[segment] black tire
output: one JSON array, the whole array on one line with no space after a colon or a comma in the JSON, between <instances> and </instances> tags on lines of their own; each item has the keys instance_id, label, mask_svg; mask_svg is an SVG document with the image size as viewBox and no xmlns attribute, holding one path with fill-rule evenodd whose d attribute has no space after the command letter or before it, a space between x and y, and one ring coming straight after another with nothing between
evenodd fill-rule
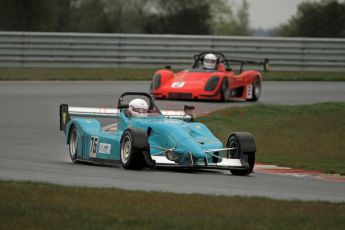
<instances>
[{"instance_id":1,"label":"black tire","mask_svg":"<svg viewBox=\"0 0 345 230\"><path fill-rule=\"evenodd\" d=\"M243 168L235 169L231 169L230 172L234 175L247 175L253 172L253 170L255 162L255 158L256 146L254 138L250 133L244 132L238 132L230 135L227 142L226 147L229 148L236 148L233 150L228 150L227 153L227 158L240 159L242 164L244 167Z\"/></svg>"},{"instance_id":2,"label":"black tire","mask_svg":"<svg viewBox=\"0 0 345 230\"><path fill-rule=\"evenodd\" d=\"M221 101L223 102L227 102L229 100L230 94L229 84L227 78L224 77L222 83L220 91L221 95Z\"/></svg>"},{"instance_id":3,"label":"black tire","mask_svg":"<svg viewBox=\"0 0 345 230\"><path fill-rule=\"evenodd\" d=\"M73 163L77 163L77 158L78 140L78 135L77 128L76 126L72 126L71 130L69 134L69 154L71 159Z\"/></svg>"},{"instance_id":4,"label":"black tire","mask_svg":"<svg viewBox=\"0 0 345 230\"><path fill-rule=\"evenodd\" d=\"M120 148L120 161L123 168L128 169L140 169L148 165L146 161L145 162L144 154L150 154L144 151L147 151L146 143L141 143L143 138L140 138L137 133L133 130L128 129L124 132L121 139ZM142 146L143 147L138 147L138 146ZM148 142L147 145L148 147Z\"/></svg>"},{"instance_id":5,"label":"black tire","mask_svg":"<svg viewBox=\"0 0 345 230\"><path fill-rule=\"evenodd\" d=\"M262 91L261 85L261 81L259 77L256 77L256 78L253 83L252 93L252 97L251 99L247 99L247 101L258 101L259 97L260 99L261 93L261 89Z\"/></svg>"}]
</instances>

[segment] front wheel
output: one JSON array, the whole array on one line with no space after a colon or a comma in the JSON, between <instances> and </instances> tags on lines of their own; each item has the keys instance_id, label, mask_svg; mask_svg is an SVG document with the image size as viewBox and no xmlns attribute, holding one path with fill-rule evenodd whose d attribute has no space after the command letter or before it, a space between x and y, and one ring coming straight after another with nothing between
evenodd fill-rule
<instances>
[{"instance_id":1,"label":"front wheel","mask_svg":"<svg viewBox=\"0 0 345 230\"><path fill-rule=\"evenodd\" d=\"M234 175L247 175L251 173L252 173L254 166L255 162L255 158L256 146L254 138L250 133L244 132L238 132L230 135L227 142L226 147L229 148L233 148L232 150L228 150L227 153L227 158L236 159L240 159L243 166L242 168L235 169L231 169L230 172Z\"/></svg>"},{"instance_id":2,"label":"front wheel","mask_svg":"<svg viewBox=\"0 0 345 230\"><path fill-rule=\"evenodd\" d=\"M223 102L227 102L229 100L230 94L229 84L227 79L225 77L222 82L221 89L221 101Z\"/></svg>"},{"instance_id":3,"label":"front wheel","mask_svg":"<svg viewBox=\"0 0 345 230\"><path fill-rule=\"evenodd\" d=\"M77 127L75 126L73 126L70 132L69 141L69 154L71 159L73 163L75 163L77 162L77 158L78 140Z\"/></svg>"},{"instance_id":4,"label":"front wheel","mask_svg":"<svg viewBox=\"0 0 345 230\"><path fill-rule=\"evenodd\" d=\"M120 161L123 168L128 169L140 169L146 166L153 166L153 163L148 151L149 150L148 143L148 138L146 133L136 129L131 130L129 129L124 132L121 139L120 150Z\"/></svg>"}]
</instances>

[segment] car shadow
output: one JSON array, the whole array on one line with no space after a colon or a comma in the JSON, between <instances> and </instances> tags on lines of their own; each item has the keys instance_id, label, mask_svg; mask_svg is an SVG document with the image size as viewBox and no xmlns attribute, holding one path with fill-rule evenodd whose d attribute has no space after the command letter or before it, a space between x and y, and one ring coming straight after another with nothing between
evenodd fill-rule
<instances>
[{"instance_id":1,"label":"car shadow","mask_svg":"<svg viewBox=\"0 0 345 230\"><path fill-rule=\"evenodd\" d=\"M158 166L153 169L151 168L145 168L133 170L129 170L127 171L136 172L149 172L153 173L158 172L171 173L184 174L205 175L231 176L238 177L243 177L248 178L252 177L253 173L249 175L245 176L232 175L230 171L230 170L213 169L201 168L182 168L167 166ZM64 162L59 162L60 164L67 165L93 166L99 167L110 168L125 170L121 165L121 163L111 163L107 164L94 162L79 161L76 163L68 162L62 161Z\"/></svg>"},{"instance_id":2,"label":"car shadow","mask_svg":"<svg viewBox=\"0 0 345 230\"><path fill-rule=\"evenodd\" d=\"M156 171L170 173L192 174L201 175L208 175L227 176L242 177L247 178L251 178L254 172L251 174L244 176L235 175L231 174L230 170L213 169L199 168L201 169L195 168L183 168L167 167L163 167L161 166L156 168ZM155 170L150 170L153 171Z\"/></svg>"}]
</instances>

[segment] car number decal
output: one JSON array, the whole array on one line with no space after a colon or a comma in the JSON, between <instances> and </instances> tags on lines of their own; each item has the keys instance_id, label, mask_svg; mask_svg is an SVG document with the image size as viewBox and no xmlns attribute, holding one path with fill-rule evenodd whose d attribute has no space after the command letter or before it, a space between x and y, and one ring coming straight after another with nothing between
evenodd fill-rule
<instances>
[{"instance_id":1,"label":"car number decal","mask_svg":"<svg viewBox=\"0 0 345 230\"><path fill-rule=\"evenodd\" d=\"M90 152L90 157L96 157L97 150L99 138L96 136L91 136L90 149L89 154Z\"/></svg>"},{"instance_id":2,"label":"car number decal","mask_svg":"<svg viewBox=\"0 0 345 230\"><path fill-rule=\"evenodd\" d=\"M99 153L108 154L110 154L111 148L111 144L104 143L100 143L99 149Z\"/></svg>"},{"instance_id":3,"label":"car number decal","mask_svg":"<svg viewBox=\"0 0 345 230\"><path fill-rule=\"evenodd\" d=\"M182 88L184 86L185 82L175 82L173 83L172 83L171 87L174 88Z\"/></svg>"}]
</instances>

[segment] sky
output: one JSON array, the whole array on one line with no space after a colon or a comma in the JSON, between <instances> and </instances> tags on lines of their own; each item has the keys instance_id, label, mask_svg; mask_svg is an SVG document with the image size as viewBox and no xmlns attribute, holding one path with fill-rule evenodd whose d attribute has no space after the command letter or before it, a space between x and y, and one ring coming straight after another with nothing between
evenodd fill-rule
<instances>
[{"instance_id":1,"label":"sky","mask_svg":"<svg viewBox=\"0 0 345 230\"><path fill-rule=\"evenodd\" d=\"M281 24L286 22L292 16L296 14L297 10L297 6L302 2L306 0L247 0L250 6L249 12L250 14L250 23L252 28L258 28L269 29L280 25ZM242 0L229 0L236 4L241 4Z\"/></svg>"}]
</instances>

